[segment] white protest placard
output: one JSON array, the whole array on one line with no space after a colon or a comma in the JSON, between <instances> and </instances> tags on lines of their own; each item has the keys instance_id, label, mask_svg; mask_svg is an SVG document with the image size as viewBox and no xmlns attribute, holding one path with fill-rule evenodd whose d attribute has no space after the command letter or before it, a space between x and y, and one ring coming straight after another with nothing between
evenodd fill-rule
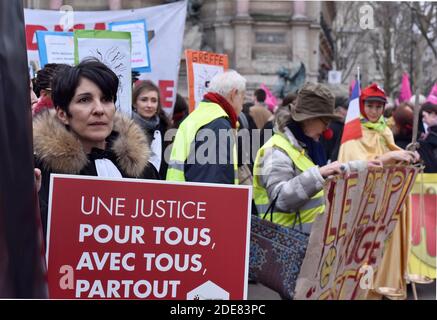
<instances>
[{"instance_id":1,"label":"white protest placard","mask_svg":"<svg viewBox=\"0 0 437 320\"><path fill-rule=\"evenodd\" d=\"M328 72L328 83L333 84L341 84L341 80L342 72L340 71L332 70Z\"/></svg>"},{"instance_id":2,"label":"white protest placard","mask_svg":"<svg viewBox=\"0 0 437 320\"><path fill-rule=\"evenodd\" d=\"M87 58L92 57L96 58L110 68L116 74L119 79L120 83L117 94L116 109L125 113L130 116L132 111L132 106L131 102L132 98L131 61L131 36L129 32L119 32L103 30L74 30L75 50L75 63L77 64L81 61Z\"/></svg>"},{"instance_id":3,"label":"white protest placard","mask_svg":"<svg viewBox=\"0 0 437 320\"><path fill-rule=\"evenodd\" d=\"M176 97L180 62L181 58L187 8L187 1L179 1L174 3L138 9L90 11L74 11L74 29L108 30L108 23L122 21L130 21L144 19L147 23L150 59L153 63L153 69L147 73L141 73L140 79L149 79L159 86L161 95L161 101L164 111L171 116L173 112L173 107ZM24 9L27 54L30 67L34 73L41 68L36 37L36 31L64 31L60 23L64 14L62 11L46 10Z\"/></svg>"},{"instance_id":4,"label":"white protest placard","mask_svg":"<svg viewBox=\"0 0 437 320\"><path fill-rule=\"evenodd\" d=\"M148 45L148 38L147 31L146 22L143 18L143 20L128 21L122 22L114 22L109 24L109 28L113 31L117 31L130 32L132 41L132 49L131 64L133 69L139 72L150 72L151 70L150 57Z\"/></svg>"},{"instance_id":5,"label":"white protest placard","mask_svg":"<svg viewBox=\"0 0 437 320\"><path fill-rule=\"evenodd\" d=\"M36 34L37 38L39 55L41 64L43 68L46 64L51 63L74 65L74 40L72 32L57 32L41 31L37 31Z\"/></svg>"}]
</instances>

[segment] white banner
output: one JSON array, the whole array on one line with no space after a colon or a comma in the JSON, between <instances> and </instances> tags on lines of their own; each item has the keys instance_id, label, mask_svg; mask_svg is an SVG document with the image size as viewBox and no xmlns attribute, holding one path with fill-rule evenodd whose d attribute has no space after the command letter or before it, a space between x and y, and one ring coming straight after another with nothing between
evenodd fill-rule
<instances>
[{"instance_id":1,"label":"white banner","mask_svg":"<svg viewBox=\"0 0 437 320\"><path fill-rule=\"evenodd\" d=\"M117 111L121 111L130 116L132 113L132 94L131 71L131 35L129 32L101 31L77 30L74 32L75 46L75 62L78 63L89 57L93 57L104 63L107 66L116 74L119 80L119 84L117 94L117 100L115 104Z\"/></svg>"},{"instance_id":2,"label":"white banner","mask_svg":"<svg viewBox=\"0 0 437 320\"><path fill-rule=\"evenodd\" d=\"M147 8L131 10L105 11L74 11L74 29L107 30L109 23L113 22L145 19L147 23L150 57L152 68L151 72L141 74L141 79L149 79L155 82L160 88L163 108L168 115L172 114L177 91L177 83L182 49L186 15L186 0L175 3ZM62 20L66 13L60 11L44 10L24 9L27 49L29 63L34 70L38 70L40 66L37 42L35 32L39 30L52 31L62 31Z\"/></svg>"},{"instance_id":3,"label":"white banner","mask_svg":"<svg viewBox=\"0 0 437 320\"><path fill-rule=\"evenodd\" d=\"M328 72L328 83L331 84L341 84L341 82L342 72L340 71L332 70Z\"/></svg>"},{"instance_id":4,"label":"white banner","mask_svg":"<svg viewBox=\"0 0 437 320\"><path fill-rule=\"evenodd\" d=\"M191 112L197 107L207 90L210 81L216 74L221 73L228 69L228 59L227 55L210 52L200 51L194 51L189 49L185 51L186 56L189 94L189 107Z\"/></svg>"},{"instance_id":5,"label":"white banner","mask_svg":"<svg viewBox=\"0 0 437 320\"><path fill-rule=\"evenodd\" d=\"M149 56L148 40L148 36L146 24L145 20L135 20L137 21L119 22L115 22L108 25L112 31L122 31L131 33L132 45L132 56L131 60L132 68L133 69L139 72L150 72L151 68Z\"/></svg>"}]
</instances>

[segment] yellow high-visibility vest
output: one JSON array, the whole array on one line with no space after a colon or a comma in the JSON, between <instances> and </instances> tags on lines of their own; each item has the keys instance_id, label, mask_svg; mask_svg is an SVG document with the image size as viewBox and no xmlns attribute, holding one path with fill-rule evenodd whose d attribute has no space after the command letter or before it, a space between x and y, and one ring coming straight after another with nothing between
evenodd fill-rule
<instances>
[{"instance_id":1,"label":"yellow high-visibility vest","mask_svg":"<svg viewBox=\"0 0 437 320\"><path fill-rule=\"evenodd\" d=\"M230 118L219 104L208 102L201 102L196 110L193 111L181 124L175 138L171 154L167 172L166 180L171 181L186 181L184 171L185 164L190 152L190 147L196 136L199 129L218 118L225 117ZM234 164L234 184L238 184L238 167L236 147L236 143L235 143L232 150L233 154L232 157Z\"/></svg>"},{"instance_id":2,"label":"yellow high-visibility vest","mask_svg":"<svg viewBox=\"0 0 437 320\"><path fill-rule=\"evenodd\" d=\"M306 156L305 153L300 151L293 146L287 138L279 134L274 134L260 149L257 154L254 165L254 174L253 185L254 199L258 213L262 218L269 206L270 202L267 191L259 182L261 169L260 166L260 160L264 155L266 150L274 147L282 149L290 158L298 169L303 172L315 166L311 159ZM324 200L324 195L323 190L321 190L299 209L300 216L302 224L308 224L313 222L318 215L323 213L325 209ZM291 226L299 223L299 220L295 222L296 216L296 212L287 212L273 211L272 216L272 222L286 226Z\"/></svg>"}]
</instances>

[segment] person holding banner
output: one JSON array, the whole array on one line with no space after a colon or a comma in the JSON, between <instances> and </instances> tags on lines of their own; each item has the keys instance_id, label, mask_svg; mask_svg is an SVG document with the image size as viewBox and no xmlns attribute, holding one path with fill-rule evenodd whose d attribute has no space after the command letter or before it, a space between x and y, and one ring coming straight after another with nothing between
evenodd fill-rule
<instances>
[{"instance_id":1,"label":"person holding banner","mask_svg":"<svg viewBox=\"0 0 437 320\"><path fill-rule=\"evenodd\" d=\"M211 80L207 93L197 107L181 124L176 135L171 153L167 175L167 180L176 181L204 182L226 184L238 184L238 166L236 146L236 133L238 116L242 109L246 90L246 79L234 70L228 70L215 76Z\"/></svg>"},{"instance_id":2,"label":"person holding banner","mask_svg":"<svg viewBox=\"0 0 437 320\"><path fill-rule=\"evenodd\" d=\"M272 221L285 226L292 226L297 223L301 223L303 232L310 233L312 224L319 214L323 214L325 209L323 188L326 178L351 170L360 170L368 167L367 161L355 161L348 163L341 163L337 161L328 164L323 147L319 140L324 131L328 128L329 122L340 117L334 114L335 98L331 91L322 84L306 83L299 92L295 105L291 104L276 111L274 129L275 133L269 141L261 147L256 156L254 168L254 200L259 215L263 216L269 206L273 205ZM377 165L373 161L370 165Z\"/></svg>"},{"instance_id":3,"label":"person holding banner","mask_svg":"<svg viewBox=\"0 0 437 320\"><path fill-rule=\"evenodd\" d=\"M271 120L273 114L269 110L265 103L266 98L266 94L265 90L259 88L254 91L253 98L254 105L249 108L249 114L253 119L255 123L257 128L261 130L269 120Z\"/></svg>"},{"instance_id":4,"label":"person holding banner","mask_svg":"<svg viewBox=\"0 0 437 320\"><path fill-rule=\"evenodd\" d=\"M162 108L159 88L150 80L136 82L133 92L133 109L132 118L144 131L148 137L152 154L149 161L152 163L159 172L161 179L165 179L168 165L164 158L164 152L168 143L164 142L165 133L170 127L170 121L166 115Z\"/></svg>"},{"instance_id":5,"label":"person holding banner","mask_svg":"<svg viewBox=\"0 0 437 320\"><path fill-rule=\"evenodd\" d=\"M395 144L393 133L389 128L383 116L384 108L387 102L384 90L375 83L363 89L359 98L360 118L361 126L363 134L360 139L349 140L340 146L339 161L364 160L379 160L385 165L395 165L400 163L409 164L416 163L419 159L419 155L415 152L407 151L402 149ZM395 229L391 237L386 244L382 261L378 268L373 284L374 289L368 291L367 299L377 299L383 296L395 299L406 299L406 282L405 278L406 272L409 243L409 234L410 226L407 205L400 216L400 220Z\"/></svg>"},{"instance_id":6,"label":"person holding banner","mask_svg":"<svg viewBox=\"0 0 437 320\"><path fill-rule=\"evenodd\" d=\"M50 178L50 173L56 173L105 177L123 177L149 179L158 179L158 172L148 163L150 152L147 138L139 126L126 116L116 112L115 104L119 80L115 73L102 63L95 59L88 59L73 67L67 65L61 74L57 74L53 80L52 93L55 110L43 113L34 119L33 123L35 166L41 170L41 186L39 194L44 236L46 235Z\"/></svg>"}]
</instances>

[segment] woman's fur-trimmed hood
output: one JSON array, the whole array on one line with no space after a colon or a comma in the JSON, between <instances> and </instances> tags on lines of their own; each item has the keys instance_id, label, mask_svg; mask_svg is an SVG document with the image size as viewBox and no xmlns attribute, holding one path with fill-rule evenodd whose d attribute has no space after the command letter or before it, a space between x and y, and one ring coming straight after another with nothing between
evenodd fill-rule
<instances>
[{"instance_id":1,"label":"woman's fur-trimmed hood","mask_svg":"<svg viewBox=\"0 0 437 320\"><path fill-rule=\"evenodd\" d=\"M57 173L74 174L79 174L82 169L88 164L88 159L86 154L82 148L82 144L74 134L66 128L66 126L59 121L54 110L39 114L33 121L33 128L34 150L37 159L42 162L45 168ZM138 125L132 120L123 114L116 112L114 119L114 124L113 131L118 133L112 144L111 149L115 154L119 166L121 170L131 177L140 177L148 163L151 153L146 135Z\"/></svg>"}]
</instances>

